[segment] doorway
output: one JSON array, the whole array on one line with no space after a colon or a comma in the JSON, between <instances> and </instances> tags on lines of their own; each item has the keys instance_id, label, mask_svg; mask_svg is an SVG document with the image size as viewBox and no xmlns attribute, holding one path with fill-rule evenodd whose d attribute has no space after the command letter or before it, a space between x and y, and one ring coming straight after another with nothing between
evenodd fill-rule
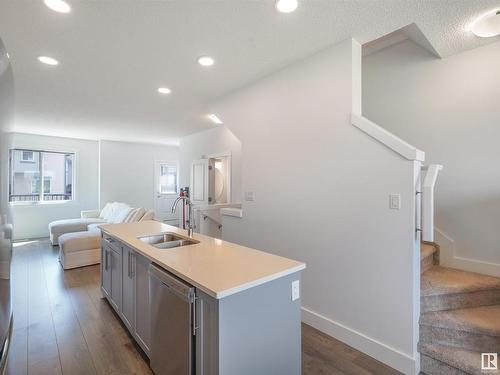
<instances>
[{"instance_id":1,"label":"doorway","mask_svg":"<svg viewBox=\"0 0 500 375\"><path fill-rule=\"evenodd\" d=\"M170 161L155 161L155 170L154 185L155 189L154 194L154 201L155 219L166 223L167 224L177 226L179 225L178 215L171 212L171 208L179 193L179 184L178 163Z\"/></svg>"}]
</instances>

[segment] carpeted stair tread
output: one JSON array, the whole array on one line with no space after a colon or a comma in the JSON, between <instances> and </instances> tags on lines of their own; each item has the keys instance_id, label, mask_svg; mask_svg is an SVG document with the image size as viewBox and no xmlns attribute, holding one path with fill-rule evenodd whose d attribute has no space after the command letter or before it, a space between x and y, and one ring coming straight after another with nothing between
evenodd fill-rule
<instances>
[{"instance_id":1,"label":"carpeted stair tread","mask_svg":"<svg viewBox=\"0 0 500 375\"><path fill-rule=\"evenodd\" d=\"M438 250L433 245L425 243L422 243L420 249L421 256L421 260L422 260L427 257L432 255Z\"/></svg>"},{"instance_id":2,"label":"carpeted stair tread","mask_svg":"<svg viewBox=\"0 0 500 375\"><path fill-rule=\"evenodd\" d=\"M500 336L500 305L495 305L455 310L442 311L425 313L421 315L420 324L430 326L457 330L492 336Z\"/></svg>"},{"instance_id":3,"label":"carpeted stair tread","mask_svg":"<svg viewBox=\"0 0 500 375\"><path fill-rule=\"evenodd\" d=\"M439 266L435 266L423 273L421 279L421 296L426 296L472 292L484 290L500 290L500 280L499 278L448 268Z\"/></svg>"},{"instance_id":4,"label":"carpeted stair tread","mask_svg":"<svg viewBox=\"0 0 500 375\"><path fill-rule=\"evenodd\" d=\"M431 344L425 344L421 343L419 346L420 353L427 356L442 362L451 367L461 370L466 373L471 374L481 374L481 354L478 352L471 351L445 345Z\"/></svg>"},{"instance_id":5,"label":"carpeted stair tread","mask_svg":"<svg viewBox=\"0 0 500 375\"><path fill-rule=\"evenodd\" d=\"M424 273L435 266L438 262L438 247L431 243L421 243L420 248L420 273Z\"/></svg>"}]
</instances>

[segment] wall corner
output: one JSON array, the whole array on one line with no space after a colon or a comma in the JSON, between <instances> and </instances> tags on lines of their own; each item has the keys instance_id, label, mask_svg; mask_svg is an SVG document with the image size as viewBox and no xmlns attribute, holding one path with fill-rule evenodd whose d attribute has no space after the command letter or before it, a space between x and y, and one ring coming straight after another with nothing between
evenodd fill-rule
<instances>
[{"instance_id":1,"label":"wall corner","mask_svg":"<svg viewBox=\"0 0 500 375\"><path fill-rule=\"evenodd\" d=\"M352 76L352 112L361 116L362 114L362 47L360 43L354 39L351 39L351 44L352 58L351 60L352 68L351 72Z\"/></svg>"}]
</instances>

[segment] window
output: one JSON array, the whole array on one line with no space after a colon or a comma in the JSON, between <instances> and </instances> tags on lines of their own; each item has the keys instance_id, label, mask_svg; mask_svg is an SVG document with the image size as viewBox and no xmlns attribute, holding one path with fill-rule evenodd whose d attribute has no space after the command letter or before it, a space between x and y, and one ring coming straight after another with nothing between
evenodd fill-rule
<instances>
[{"instance_id":1,"label":"window","mask_svg":"<svg viewBox=\"0 0 500 375\"><path fill-rule=\"evenodd\" d=\"M52 152L28 150L11 149L10 154L9 202L65 201L73 200L73 168L74 154L70 153Z\"/></svg>"},{"instance_id":2,"label":"window","mask_svg":"<svg viewBox=\"0 0 500 375\"><path fill-rule=\"evenodd\" d=\"M33 177L33 179L31 181L31 194L37 194L37 196L40 192L40 181L38 177Z\"/></svg>"},{"instance_id":3,"label":"window","mask_svg":"<svg viewBox=\"0 0 500 375\"><path fill-rule=\"evenodd\" d=\"M31 194L39 195L40 191L40 182L38 177L36 177L32 179L31 183L32 185L31 190ZM46 194L50 194L50 185L51 181L50 177L44 177L44 193Z\"/></svg>"},{"instance_id":4,"label":"window","mask_svg":"<svg viewBox=\"0 0 500 375\"><path fill-rule=\"evenodd\" d=\"M22 151L22 159L20 159L24 162L34 162L34 152L32 151Z\"/></svg>"},{"instance_id":5,"label":"window","mask_svg":"<svg viewBox=\"0 0 500 375\"><path fill-rule=\"evenodd\" d=\"M172 164L161 164L160 171L160 194L177 194L178 190L177 171L177 166Z\"/></svg>"}]
</instances>

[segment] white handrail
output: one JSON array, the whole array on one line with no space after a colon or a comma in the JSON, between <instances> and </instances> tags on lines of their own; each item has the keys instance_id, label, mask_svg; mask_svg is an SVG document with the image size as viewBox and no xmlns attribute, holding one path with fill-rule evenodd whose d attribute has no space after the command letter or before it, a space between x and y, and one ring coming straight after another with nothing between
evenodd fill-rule
<instances>
[{"instance_id":1,"label":"white handrail","mask_svg":"<svg viewBox=\"0 0 500 375\"><path fill-rule=\"evenodd\" d=\"M206 214L201 213L201 215L204 221L206 221L208 219L212 220L214 222L218 225L221 226L222 224L218 221L212 217Z\"/></svg>"},{"instance_id":2,"label":"white handrail","mask_svg":"<svg viewBox=\"0 0 500 375\"><path fill-rule=\"evenodd\" d=\"M351 115L351 121L352 125L358 128L387 147L409 160L414 160L423 162L425 159L425 153L383 128L364 117L353 113Z\"/></svg>"},{"instance_id":3,"label":"white handrail","mask_svg":"<svg viewBox=\"0 0 500 375\"><path fill-rule=\"evenodd\" d=\"M427 171L425 177L422 187L422 241L434 242L434 189L438 174L443 169L443 165L433 164L421 169Z\"/></svg>"}]
</instances>

